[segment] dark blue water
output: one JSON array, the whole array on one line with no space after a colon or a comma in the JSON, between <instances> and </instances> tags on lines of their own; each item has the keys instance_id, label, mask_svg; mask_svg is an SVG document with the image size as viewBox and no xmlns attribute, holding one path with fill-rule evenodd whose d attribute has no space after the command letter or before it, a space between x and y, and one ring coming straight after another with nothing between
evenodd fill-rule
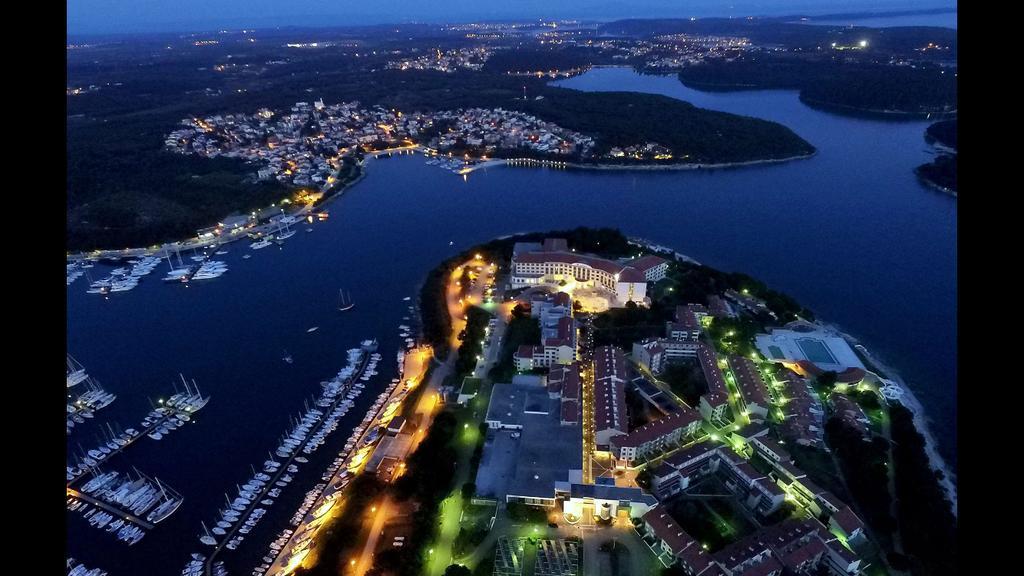
<instances>
[{"instance_id":1,"label":"dark blue water","mask_svg":"<svg viewBox=\"0 0 1024 576\"><path fill-rule=\"evenodd\" d=\"M187 498L180 510L131 549L71 517L67 553L116 576L177 574L191 552L205 549L196 538L202 519L209 525L224 495L249 476L249 464L262 462L306 397L319 392L318 383L336 373L345 361L345 351L366 337L378 337L384 359L377 386L382 387L392 378L400 323L425 274L441 259L500 234L578 226L611 226L674 248L720 269L746 272L791 295L863 340L866 346L900 371L930 412L944 455L955 462L956 304L956 200L920 186L910 170L930 157L922 137L926 122L894 123L844 118L806 108L791 91L709 94L688 90L672 78L638 76L628 70L602 69L561 83L579 89L647 90L687 99L700 106L759 116L786 123L820 150L814 159L779 165L707 172L598 172L499 167L472 173L467 180L410 156L369 161L367 177L330 206L331 219L295 236L284 247L253 251L237 243L225 257L231 268L224 277L191 287L162 284L155 272L135 290L105 299L85 294L84 278L68 288L68 350L120 398L96 418L134 427L149 408L147 397L167 396L179 371L194 379L213 400L189 425L157 443L145 438L110 467L125 470L130 464L175 486ZM331 439L237 552L223 554L234 574L247 573L294 510L375 396L370 390ZM334 311L340 287L351 291L358 306L344 315ZM90 433L76 428L71 439L91 448ZM295 357L292 366L280 360L285 348Z\"/></svg>"},{"instance_id":2,"label":"dark blue water","mask_svg":"<svg viewBox=\"0 0 1024 576\"><path fill-rule=\"evenodd\" d=\"M855 26L878 28L909 26L930 26L957 29L957 12L952 12L934 14L916 14L910 15L866 17L864 18L834 19L810 17L804 24Z\"/></svg>"}]
</instances>

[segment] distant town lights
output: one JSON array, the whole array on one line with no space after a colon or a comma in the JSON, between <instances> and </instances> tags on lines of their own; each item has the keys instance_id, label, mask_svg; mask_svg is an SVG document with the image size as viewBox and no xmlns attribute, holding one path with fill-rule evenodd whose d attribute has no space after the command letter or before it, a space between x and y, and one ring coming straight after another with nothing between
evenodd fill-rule
<instances>
[{"instance_id":1,"label":"distant town lights","mask_svg":"<svg viewBox=\"0 0 1024 576\"><path fill-rule=\"evenodd\" d=\"M863 48L867 47L868 43L867 40L862 40L859 42L859 46L862 48Z\"/></svg>"}]
</instances>

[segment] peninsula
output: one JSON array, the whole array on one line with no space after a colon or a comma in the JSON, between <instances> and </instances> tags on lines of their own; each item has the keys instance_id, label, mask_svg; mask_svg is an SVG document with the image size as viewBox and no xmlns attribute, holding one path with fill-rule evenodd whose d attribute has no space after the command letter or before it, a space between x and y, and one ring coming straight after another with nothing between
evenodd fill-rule
<instances>
[{"instance_id":1,"label":"peninsula","mask_svg":"<svg viewBox=\"0 0 1024 576\"><path fill-rule=\"evenodd\" d=\"M584 574L616 569L635 574L730 573L750 569L810 574L823 569L835 574L956 574L956 516L908 407L907 390L877 367L865 349L824 325L792 299L743 274L719 272L662 247L626 238L614 229L579 229L502 238L471 248L445 261L428 276L420 295L423 345L434 351L437 361L424 393L442 401L429 428L407 460L392 465L401 475L363 474L346 496L351 502L386 501L389 517L365 534L366 520L377 512L351 505L322 529L330 536L303 550L298 575L336 574L342 563L371 568L373 574L414 575L524 573L532 564L538 574L553 563Z\"/></svg>"}]
</instances>

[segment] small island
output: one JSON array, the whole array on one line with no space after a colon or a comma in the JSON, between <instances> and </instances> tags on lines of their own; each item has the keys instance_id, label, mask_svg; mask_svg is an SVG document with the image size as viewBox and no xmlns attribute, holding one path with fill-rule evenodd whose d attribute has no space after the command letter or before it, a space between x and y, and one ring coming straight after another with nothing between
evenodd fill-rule
<instances>
[{"instance_id":1,"label":"small island","mask_svg":"<svg viewBox=\"0 0 1024 576\"><path fill-rule=\"evenodd\" d=\"M930 163L916 167L915 172L921 180L930 186L957 197L957 119L953 119L937 122L927 128L925 136L926 141L933 145L937 152L936 158Z\"/></svg>"}]
</instances>

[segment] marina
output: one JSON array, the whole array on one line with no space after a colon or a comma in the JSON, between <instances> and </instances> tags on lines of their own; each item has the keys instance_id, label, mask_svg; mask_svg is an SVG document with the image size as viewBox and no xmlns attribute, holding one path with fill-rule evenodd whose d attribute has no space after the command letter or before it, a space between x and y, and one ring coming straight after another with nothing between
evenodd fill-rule
<instances>
[{"instance_id":1,"label":"marina","mask_svg":"<svg viewBox=\"0 0 1024 576\"><path fill-rule=\"evenodd\" d=\"M129 428L121 432L115 432L114 427L108 423L100 428L103 437L95 448L86 450L78 444L78 453L69 450L69 455L74 457L74 464L67 465L67 480L69 486L91 472L95 473L100 465L127 448L144 435L154 440L160 440L167 434L188 422L192 421L192 416L205 407L210 398L203 396L193 381L194 389L189 387L187 381L181 376L182 381L185 385L186 392L178 392L175 388L175 394L165 401L161 399L158 405L141 422L142 433L134 428Z\"/></svg>"},{"instance_id":2,"label":"marina","mask_svg":"<svg viewBox=\"0 0 1024 576\"><path fill-rule=\"evenodd\" d=\"M248 237L253 240L250 244L250 249L259 250L274 245L282 246L285 240L295 235L297 231L291 228L291 224L301 221L296 215L287 215L279 218L266 225L254 227L248 235L242 234L232 238L225 238L212 242L202 242L195 244L172 243L159 248L163 256L158 255L157 249L130 250L120 254L113 252L99 257L101 253L72 255L67 263L67 286L71 286L78 278L85 276L89 283L86 293L107 296L113 293L129 291L137 287L142 279L153 272L165 259L169 267L162 280L166 283L182 283L219 278L228 271L227 262L220 260L211 260L211 256L223 256L229 253L222 244ZM107 275L97 280L93 280L90 271L98 263L112 263L117 267L110 270ZM193 252L187 259L181 256L182 245ZM326 212L317 215L321 221L326 219ZM246 254L242 259L248 259L252 255ZM304 215L305 209L298 212Z\"/></svg>"},{"instance_id":3,"label":"marina","mask_svg":"<svg viewBox=\"0 0 1024 576\"><path fill-rule=\"evenodd\" d=\"M294 529L286 529L269 546L269 550L262 563L252 570L252 576L275 576L285 574L300 564L314 542L317 530L346 487L370 462L377 444L385 434L385 428L396 415L405 398L420 382L413 378L404 379L406 354L402 349L396 355L398 374L378 396L366 413L362 421L353 430L344 447L326 471L320 483L307 493L302 503L293 516L291 522Z\"/></svg>"},{"instance_id":4,"label":"marina","mask_svg":"<svg viewBox=\"0 0 1024 576\"><path fill-rule=\"evenodd\" d=\"M75 389L81 392L78 396L73 398L69 393L69 401L67 408L66 433L70 435L75 425L84 423L86 418L93 418L96 411L108 406L116 399L117 395L104 391L96 380L91 378L86 380L83 386L85 390Z\"/></svg>"},{"instance_id":5,"label":"marina","mask_svg":"<svg viewBox=\"0 0 1024 576\"><path fill-rule=\"evenodd\" d=\"M842 118L806 108L792 92L683 95L697 105L763 117L768 109L820 149L818 156L800 163L698 173L596 172L496 168L478 171L464 184L425 164L422 157L396 157L368 167L366 178L329 207L333 214L314 235L300 234L286 241L301 249L252 251L243 242L224 257L232 272L198 290L178 290L146 281L122 299L87 297L80 280L68 290L68 349L120 397L101 413L128 423L149 411L144 397L126 393L130 385L155 399L167 374L176 374L188 361L189 370L219 401L205 408L203 426L187 431L205 447L175 437L130 453L140 469L166 479L190 499L160 530L129 549L75 525L69 531L69 553L89 565L103 565L117 544L119 570L132 575L158 563L152 575L178 574L195 548L194 535L223 503L223 490L201 488L242 473L225 455L259 463L289 424L285 406L301 405L322 377L339 369L337 343L380 333L382 350L403 346L391 329L404 321L406 300L435 264L484 238L527 231L568 229L581 223L620 227L623 231L681 251L718 269L743 271L792 296L864 341L876 355L899 368L933 420L955 422L950 375L954 370L955 329L951 316L956 293L947 256L955 251L956 201L930 192L918 184L910 169L928 159L919 154L923 126ZM249 573L276 534L258 542L254 531L233 555L221 554L233 573ZM280 530L323 470L310 470L316 479L295 489L295 503L279 503L260 522L260 533L274 524ZM807 222L831 222L836 241L827 247L807 241ZM608 88L639 89L635 83L675 83L626 71L608 80ZM379 390L375 381L346 418L358 420ZM339 286L351 291L359 305L344 314L336 311ZM389 228L372 214L390 213L408 224ZM806 272L840 260L848 265L830 268L829 279ZM940 444L954 442L955 426L935 430ZM852 168L872 163L876 155L888 160L874 172ZM439 216L427 211L428 202L447 206ZM166 469L186 460L194 465L177 473ZM281 360L285 348L295 357L292 365ZM836 296L835 285L858 287ZM373 237L375 250L358 248ZM516 210L508 210L509 198L518 198ZM766 228L755 225L765 220L780 224ZM911 325L918 337L902 338Z\"/></svg>"},{"instance_id":6,"label":"marina","mask_svg":"<svg viewBox=\"0 0 1024 576\"><path fill-rule=\"evenodd\" d=\"M88 379L88 375L83 365L78 362L68 353L66 361L67 366L66 370L67 374L67 388L71 388L87 380Z\"/></svg>"},{"instance_id":7,"label":"marina","mask_svg":"<svg viewBox=\"0 0 1024 576\"><path fill-rule=\"evenodd\" d=\"M278 440L279 444L263 463L261 471L257 472L255 467L251 467L252 475L243 486L236 485L237 495L233 500L225 494L226 507L220 510L212 529L201 521L200 543L215 547L206 563L212 570L214 560L224 549L235 550L263 517L299 471L298 464L309 462L306 457L323 445L328 435L336 429L339 421L350 409L361 392L356 386L357 380L365 382L377 374L376 367L380 359L376 340L363 340L359 347L347 350L347 364L331 379L321 383L322 392L312 405L305 404L305 412L292 421L292 427Z\"/></svg>"},{"instance_id":8,"label":"marina","mask_svg":"<svg viewBox=\"0 0 1024 576\"><path fill-rule=\"evenodd\" d=\"M74 558L68 558L66 562L68 571L67 572L67 576L107 576L108 572L105 571L98 568L89 569L83 564L76 562Z\"/></svg>"}]
</instances>

